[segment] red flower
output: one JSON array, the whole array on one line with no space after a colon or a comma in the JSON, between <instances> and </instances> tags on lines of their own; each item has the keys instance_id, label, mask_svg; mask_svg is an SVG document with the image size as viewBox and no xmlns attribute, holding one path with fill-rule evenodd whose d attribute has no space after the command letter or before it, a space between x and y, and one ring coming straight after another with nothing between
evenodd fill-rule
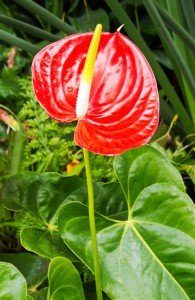
<instances>
[{"instance_id":1,"label":"red flower","mask_svg":"<svg viewBox=\"0 0 195 300\"><path fill-rule=\"evenodd\" d=\"M76 34L68 37L49 45L39 52L35 57L32 66L33 82L35 94L39 102L50 116L60 122L70 122L78 119L78 123L75 131L75 141L78 145L98 154L107 155L116 155L121 153L128 149L140 146L147 143L151 138L157 128L159 115L159 100L156 81L152 71L146 59L139 49L126 37L117 31L114 33L102 33L100 41L97 55L89 100L89 104L87 107L86 114L81 117L76 113L76 104L81 78L86 56L92 37L92 33Z\"/></svg>"}]
</instances>

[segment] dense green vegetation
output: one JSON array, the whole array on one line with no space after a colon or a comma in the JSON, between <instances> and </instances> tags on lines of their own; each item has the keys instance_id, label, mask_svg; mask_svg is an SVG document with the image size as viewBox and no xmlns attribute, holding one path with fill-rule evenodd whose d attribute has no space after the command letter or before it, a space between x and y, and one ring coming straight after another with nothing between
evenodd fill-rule
<instances>
[{"instance_id":1,"label":"dense green vegetation","mask_svg":"<svg viewBox=\"0 0 195 300\"><path fill-rule=\"evenodd\" d=\"M195 282L194 265L194 212L193 201L195 178L195 60L195 27L194 4L192 0L107 0L103 1L53 0L38 1L24 0L0 0L0 186L1 190L0 205L0 284L0 299L39 299L55 300L62 299L96 299L87 211L87 194L82 150L73 141L75 123L60 124L50 118L36 101L32 91L31 78L31 63L34 56L44 46L65 36L78 32L92 31L97 23L102 23L104 31L114 31L123 23L122 33L126 35L142 50L149 62L158 81L161 107L159 127L149 146L131 150L116 158L99 156L91 153L92 174L94 182L95 204L101 261L103 295L104 299L158 299L162 287L153 290L154 281L164 277L165 299L195 299L193 287ZM148 269L145 273L144 264L140 266L136 256L143 260ZM153 224L153 230L143 226L147 222ZM135 267L138 271L136 277L132 266L136 262ZM128 188L131 192L131 202L128 195ZM8 287L3 283L10 280ZM118 265L113 264L116 260Z\"/></svg>"}]
</instances>

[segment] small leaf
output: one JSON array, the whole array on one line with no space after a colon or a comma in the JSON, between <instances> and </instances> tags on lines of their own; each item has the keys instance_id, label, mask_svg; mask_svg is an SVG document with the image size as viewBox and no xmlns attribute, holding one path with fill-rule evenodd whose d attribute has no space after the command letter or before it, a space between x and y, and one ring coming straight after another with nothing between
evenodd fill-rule
<instances>
[{"instance_id":1,"label":"small leaf","mask_svg":"<svg viewBox=\"0 0 195 300\"><path fill-rule=\"evenodd\" d=\"M0 260L2 261L11 263L22 273L25 278L27 282L28 287L36 287L40 285L46 277L48 265L48 261L42 259L36 255L28 253L17 253L11 254L5 253L1 253L0 256Z\"/></svg>"},{"instance_id":2,"label":"small leaf","mask_svg":"<svg viewBox=\"0 0 195 300\"><path fill-rule=\"evenodd\" d=\"M9 299L10 300L26 300L27 294L27 288L25 280L23 276L12 264L4 262L0 262L0 299L3 300Z\"/></svg>"},{"instance_id":3,"label":"small leaf","mask_svg":"<svg viewBox=\"0 0 195 300\"><path fill-rule=\"evenodd\" d=\"M36 229L38 228L24 228L21 232L20 236L22 245L28 250L33 252L43 257L51 259L57 256L62 255L72 260L72 261L76 261L76 259L74 255L69 249L62 241L61 238L57 232L56 233L52 233L46 230Z\"/></svg>"},{"instance_id":4,"label":"small leaf","mask_svg":"<svg viewBox=\"0 0 195 300\"><path fill-rule=\"evenodd\" d=\"M51 261L48 272L49 287L48 294L48 299L53 300L61 300L65 299L78 300L83 300L85 299L81 281L80 277L78 272L71 262L67 259L63 257L56 257Z\"/></svg>"}]
</instances>

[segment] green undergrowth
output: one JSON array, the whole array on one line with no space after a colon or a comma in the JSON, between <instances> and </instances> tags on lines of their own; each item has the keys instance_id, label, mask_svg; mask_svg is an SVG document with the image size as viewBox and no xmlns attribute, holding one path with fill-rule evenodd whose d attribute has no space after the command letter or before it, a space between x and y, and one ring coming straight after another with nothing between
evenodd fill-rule
<instances>
[{"instance_id":1,"label":"green undergrowth","mask_svg":"<svg viewBox=\"0 0 195 300\"><path fill-rule=\"evenodd\" d=\"M25 137L21 170L23 171L33 171L38 172L49 171L58 172L63 174L68 172L71 176L73 174L84 176L83 167L84 167L82 150L74 144L74 137L75 123L58 123L49 117L35 99L32 90L32 85L30 77L18 79L19 87L19 97L26 100L25 101L18 115L24 130ZM113 157L108 157L98 156L91 154L91 160L93 177L95 181L113 181L115 177L112 167ZM69 169L73 169L70 172Z\"/></svg>"}]
</instances>

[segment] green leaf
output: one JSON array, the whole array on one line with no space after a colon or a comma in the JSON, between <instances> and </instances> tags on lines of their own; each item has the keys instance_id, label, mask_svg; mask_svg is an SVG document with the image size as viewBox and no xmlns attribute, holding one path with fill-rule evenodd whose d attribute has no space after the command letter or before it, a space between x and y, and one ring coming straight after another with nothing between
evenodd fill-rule
<instances>
[{"instance_id":1,"label":"green leaf","mask_svg":"<svg viewBox=\"0 0 195 300\"><path fill-rule=\"evenodd\" d=\"M53 223L53 219L59 206L66 198L69 195L74 191L79 188L84 184L83 180L75 176L68 177L62 176L56 173L49 173L51 172L41 174L29 172L18 174L8 177L4 184L1 194L2 200L5 207L11 210L16 210L17 208L20 210L26 210L32 213L46 223Z\"/></svg>"},{"instance_id":2,"label":"green leaf","mask_svg":"<svg viewBox=\"0 0 195 300\"><path fill-rule=\"evenodd\" d=\"M0 13L4 15L9 14L10 14L9 8L4 4L2 0L0 0ZM6 30L7 31L11 33L13 33L13 30L10 28L8 28L2 24L0 24L0 29Z\"/></svg>"},{"instance_id":3,"label":"green leaf","mask_svg":"<svg viewBox=\"0 0 195 300\"><path fill-rule=\"evenodd\" d=\"M24 248L37 254L43 257L48 258L50 259L60 255L63 256L67 257L73 261L77 260L73 254L66 245L62 242L61 238L58 233L59 232L54 232L43 229L43 230L35 228L27 228L29 227L22 229L20 235L21 242Z\"/></svg>"},{"instance_id":4,"label":"green leaf","mask_svg":"<svg viewBox=\"0 0 195 300\"><path fill-rule=\"evenodd\" d=\"M22 49L25 51L30 53L34 55L39 51L41 50L41 48L29 42L25 41L25 40L15 36L16 35L11 34L4 30L1 30L0 28L0 39L5 42L9 44L13 45Z\"/></svg>"},{"instance_id":5,"label":"green leaf","mask_svg":"<svg viewBox=\"0 0 195 300\"><path fill-rule=\"evenodd\" d=\"M123 195L122 190L119 184L115 182L111 182L113 183L95 183L93 184L94 194L96 200L95 203L95 207L96 211L102 213L106 216L114 217L119 219L123 219L127 214L127 205L125 200L124 199ZM74 192L68 197L66 198L66 202L70 202L77 201L82 202L82 203L87 205L88 201L88 196L87 189L86 185Z\"/></svg>"},{"instance_id":6,"label":"green leaf","mask_svg":"<svg viewBox=\"0 0 195 300\"><path fill-rule=\"evenodd\" d=\"M13 264L22 274L25 278L27 282L28 288L31 287L35 288L41 284L46 277L48 265L48 261L42 259L36 255L28 253L17 253L11 254L5 253L1 253L0 256L0 260L4 262L8 262Z\"/></svg>"},{"instance_id":7,"label":"green leaf","mask_svg":"<svg viewBox=\"0 0 195 300\"><path fill-rule=\"evenodd\" d=\"M49 11L33 1L29 0L15 0L16 4L17 3L32 13L39 16L41 20L46 20L47 23L52 25L56 28L65 32L68 34L72 34L76 33L76 30L68 24L53 14Z\"/></svg>"},{"instance_id":8,"label":"green leaf","mask_svg":"<svg viewBox=\"0 0 195 300\"><path fill-rule=\"evenodd\" d=\"M154 52L153 50L154 57L163 65L172 70L172 65L170 60L167 56L165 52L166 51L156 50Z\"/></svg>"},{"instance_id":9,"label":"green leaf","mask_svg":"<svg viewBox=\"0 0 195 300\"><path fill-rule=\"evenodd\" d=\"M171 14L166 11L162 6L157 3L156 2L156 6L161 16L169 28L179 36L184 43L185 41L186 46L189 47L190 50L193 51L195 50L195 41L191 35L184 29L176 19L177 18L173 18ZM173 4L173 2L171 3L170 1L169 5ZM177 4L179 5L178 1Z\"/></svg>"},{"instance_id":10,"label":"green leaf","mask_svg":"<svg viewBox=\"0 0 195 300\"><path fill-rule=\"evenodd\" d=\"M115 159L114 166L128 205L128 217L121 220L115 217L105 216L104 212L96 213L96 222L98 245L103 289L111 299L159 299L159 294L164 299L193 299L195 291L195 240L195 213L194 206L190 198L184 192L184 187L181 177L176 169L156 150L149 146L145 146L127 152ZM86 265L93 271L93 263L87 206L79 202L69 202L62 207L59 214L58 227L63 240ZM116 205L120 205L120 197ZM79 194L76 201L80 201Z\"/></svg>"},{"instance_id":11,"label":"green leaf","mask_svg":"<svg viewBox=\"0 0 195 300\"><path fill-rule=\"evenodd\" d=\"M11 210L27 210L30 214L35 216L36 223L29 228L28 223L21 232L21 239L23 246L27 249L47 258L52 258L58 255L63 255L73 260L76 260L74 256L68 248L63 243L58 233L56 225L56 218L59 206L63 203L68 196L83 185L84 181L75 176L69 177L65 177L55 173L45 173L39 174L28 172L26 173L18 174L8 177L4 182L1 193L1 199L4 206Z\"/></svg>"},{"instance_id":12,"label":"green leaf","mask_svg":"<svg viewBox=\"0 0 195 300\"><path fill-rule=\"evenodd\" d=\"M183 191L185 191L185 187L183 183L182 178L178 170L172 166L170 162L154 148L150 146L144 146L127 152L120 156L115 158L114 164L114 168L120 183L125 195L127 202L132 205L136 199L143 189L155 183L167 183L173 185L177 187Z\"/></svg>"},{"instance_id":13,"label":"green leaf","mask_svg":"<svg viewBox=\"0 0 195 300\"><path fill-rule=\"evenodd\" d=\"M78 272L71 262L67 259L63 257L56 257L51 261L48 272L49 289L48 292L48 299L53 300L61 300L65 299L78 300L83 300L85 299L81 281L80 277Z\"/></svg>"},{"instance_id":14,"label":"green leaf","mask_svg":"<svg viewBox=\"0 0 195 300\"><path fill-rule=\"evenodd\" d=\"M182 6L184 14L186 19L190 34L191 34L194 39L195 37L195 27L194 12L194 8L193 1L191 0L187 0L184 2L180 0L180 2Z\"/></svg>"},{"instance_id":15,"label":"green leaf","mask_svg":"<svg viewBox=\"0 0 195 300\"><path fill-rule=\"evenodd\" d=\"M0 299L3 300L26 300L27 294L27 288L25 280L23 276L12 264L4 262L0 262Z\"/></svg>"},{"instance_id":16,"label":"green leaf","mask_svg":"<svg viewBox=\"0 0 195 300\"><path fill-rule=\"evenodd\" d=\"M145 0L143 2L143 3L149 14L154 24L158 31L158 33L166 48L170 52L172 57L181 73L186 85L188 93L191 91L193 98L195 97L195 83L190 67L188 67L184 58L180 52L178 48L175 44L174 41L171 36L165 25L163 20L159 14L157 9L156 8L154 3L150 0L145 1ZM195 108L193 99L190 97L188 100L190 101L189 106L191 111L193 112ZM195 125L195 116L193 113L192 118L192 120Z\"/></svg>"},{"instance_id":17,"label":"green leaf","mask_svg":"<svg viewBox=\"0 0 195 300\"><path fill-rule=\"evenodd\" d=\"M60 38L56 35L54 35L48 32L37 27L33 26L29 24L13 18L8 17L2 14L0 14L0 23L3 24L4 24L12 28L17 28L15 29L21 30L28 33L33 36L40 38L45 39L51 42L57 41ZM7 27L6 28L7 30Z\"/></svg>"},{"instance_id":18,"label":"green leaf","mask_svg":"<svg viewBox=\"0 0 195 300\"><path fill-rule=\"evenodd\" d=\"M19 85L18 84L16 72L14 69L9 69L11 68L4 67L1 72L0 85L0 96L4 98L8 97L15 96L18 94Z\"/></svg>"}]
</instances>

